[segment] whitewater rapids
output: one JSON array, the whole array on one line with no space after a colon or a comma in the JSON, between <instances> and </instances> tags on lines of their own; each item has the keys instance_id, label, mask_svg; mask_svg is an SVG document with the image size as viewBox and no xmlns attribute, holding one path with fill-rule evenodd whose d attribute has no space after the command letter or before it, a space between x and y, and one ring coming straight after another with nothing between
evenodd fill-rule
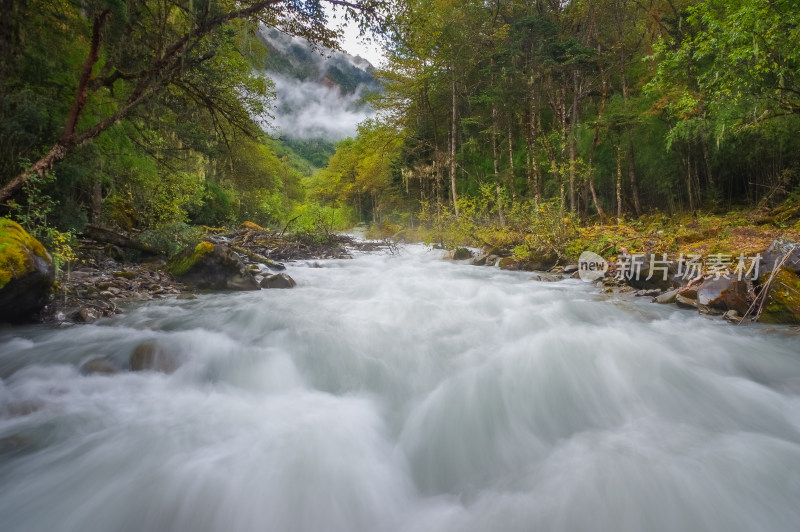
<instances>
[{"instance_id":1,"label":"whitewater rapids","mask_svg":"<svg viewBox=\"0 0 800 532\"><path fill-rule=\"evenodd\" d=\"M797 531L800 527L800 337L790 330L730 325L669 306L605 295L577 280L549 283L530 281L530 275L442 260L439 252L408 245L398 253L290 266L296 289L204 295L193 301L156 301L127 308L122 316L60 330L41 326L0 329L0 527L4 532L219 531L335 532L418 531L687 531ZM175 373L125 372L112 376L82 375L78 369L85 360L106 355L124 365L133 349L146 340L155 342L180 362Z\"/></svg>"}]
</instances>

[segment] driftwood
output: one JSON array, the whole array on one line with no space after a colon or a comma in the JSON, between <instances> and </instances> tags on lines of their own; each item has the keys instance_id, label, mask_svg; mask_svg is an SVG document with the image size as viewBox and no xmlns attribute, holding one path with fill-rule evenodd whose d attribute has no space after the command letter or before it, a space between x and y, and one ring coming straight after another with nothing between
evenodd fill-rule
<instances>
[{"instance_id":1,"label":"driftwood","mask_svg":"<svg viewBox=\"0 0 800 532\"><path fill-rule=\"evenodd\" d=\"M97 241L112 244L116 246L135 250L154 255L158 254L150 245L140 242L121 232L112 229L89 224L83 231L83 235L88 238Z\"/></svg>"}]
</instances>

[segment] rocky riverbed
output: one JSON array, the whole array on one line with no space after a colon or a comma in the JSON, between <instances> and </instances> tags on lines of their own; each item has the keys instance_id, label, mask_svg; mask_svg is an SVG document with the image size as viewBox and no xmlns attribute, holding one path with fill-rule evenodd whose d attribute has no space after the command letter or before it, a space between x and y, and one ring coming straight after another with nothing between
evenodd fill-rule
<instances>
[{"instance_id":1,"label":"rocky riverbed","mask_svg":"<svg viewBox=\"0 0 800 532\"><path fill-rule=\"evenodd\" d=\"M318 237L287 235L269 231L254 224L247 223L230 233L209 233L203 240L172 259L151 255L137 262L123 261L124 252L119 246L83 238L77 250L78 259L69 265L54 284L49 302L38 312L25 319L11 321L39 321L60 325L94 322L101 318L123 313L126 305L135 302L163 299L195 299L197 293L218 290L257 290L295 287L295 281L284 272L287 263L331 259L350 259L354 253L375 252L392 252L392 243L363 241L348 235L323 235Z\"/></svg>"}]
</instances>

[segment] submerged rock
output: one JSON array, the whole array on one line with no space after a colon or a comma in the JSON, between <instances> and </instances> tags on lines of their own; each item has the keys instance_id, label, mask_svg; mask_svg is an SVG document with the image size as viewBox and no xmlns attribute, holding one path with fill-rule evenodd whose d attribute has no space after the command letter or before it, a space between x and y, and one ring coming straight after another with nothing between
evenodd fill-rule
<instances>
[{"instance_id":1,"label":"submerged rock","mask_svg":"<svg viewBox=\"0 0 800 532\"><path fill-rule=\"evenodd\" d=\"M530 278L533 280L543 282L557 282L563 280L562 276L557 274L545 272L537 272Z\"/></svg>"},{"instance_id":2,"label":"submerged rock","mask_svg":"<svg viewBox=\"0 0 800 532\"><path fill-rule=\"evenodd\" d=\"M145 342L136 346L131 354L129 360L131 371L143 371L147 370L156 371L167 373L173 373L178 366L177 362L173 356L155 342Z\"/></svg>"},{"instance_id":3,"label":"submerged rock","mask_svg":"<svg viewBox=\"0 0 800 532\"><path fill-rule=\"evenodd\" d=\"M48 303L50 296L50 291L55 279L55 268L52 258L41 243L30 235L19 224L3 217L0 221L0 321L18 322L28 319Z\"/></svg>"},{"instance_id":4,"label":"submerged rock","mask_svg":"<svg viewBox=\"0 0 800 532\"><path fill-rule=\"evenodd\" d=\"M115 374L120 372L120 368L109 359L105 357L100 358L95 358L88 361L83 364L80 369L80 372L85 375L97 374L100 375L108 375Z\"/></svg>"},{"instance_id":5,"label":"submerged rock","mask_svg":"<svg viewBox=\"0 0 800 532\"><path fill-rule=\"evenodd\" d=\"M184 282L189 283L200 289L221 290L258 290L259 286L253 274L230 246L224 243L213 243L206 241L200 243L194 248L189 248L176 256L168 265L168 271Z\"/></svg>"},{"instance_id":6,"label":"submerged rock","mask_svg":"<svg viewBox=\"0 0 800 532\"><path fill-rule=\"evenodd\" d=\"M283 273L272 275L266 277L261 281L260 286L263 289L288 289L296 286L296 283L288 274Z\"/></svg>"}]
</instances>

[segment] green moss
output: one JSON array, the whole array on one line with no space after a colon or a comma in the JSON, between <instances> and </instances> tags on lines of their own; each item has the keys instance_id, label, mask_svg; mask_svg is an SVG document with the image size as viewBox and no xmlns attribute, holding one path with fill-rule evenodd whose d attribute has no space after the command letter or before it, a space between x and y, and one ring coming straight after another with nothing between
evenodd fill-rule
<instances>
[{"instance_id":1,"label":"green moss","mask_svg":"<svg viewBox=\"0 0 800 532\"><path fill-rule=\"evenodd\" d=\"M206 240L198 244L191 253L185 251L176 256L168 265L168 271L175 275L182 275L186 273L204 256L214 251L214 245Z\"/></svg>"},{"instance_id":2,"label":"green moss","mask_svg":"<svg viewBox=\"0 0 800 532\"><path fill-rule=\"evenodd\" d=\"M33 270L33 260L31 253L49 262L53 261L42 244L23 229L18 223L6 218L0 218L0 290L12 279L25 275Z\"/></svg>"},{"instance_id":3,"label":"green moss","mask_svg":"<svg viewBox=\"0 0 800 532\"><path fill-rule=\"evenodd\" d=\"M792 271L785 268L781 268L780 272L777 273L770 290L768 303L762 312L759 321L766 323L779 324L800 324L800 278Z\"/></svg>"},{"instance_id":4,"label":"green moss","mask_svg":"<svg viewBox=\"0 0 800 532\"><path fill-rule=\"evenodd\" d=\"M244 221L240 226L241 229L243 229L251 231L258 231L262 232L266 231L263 227L259 226L259 225L249 221Z\"/></svg>"}]
</instances>

